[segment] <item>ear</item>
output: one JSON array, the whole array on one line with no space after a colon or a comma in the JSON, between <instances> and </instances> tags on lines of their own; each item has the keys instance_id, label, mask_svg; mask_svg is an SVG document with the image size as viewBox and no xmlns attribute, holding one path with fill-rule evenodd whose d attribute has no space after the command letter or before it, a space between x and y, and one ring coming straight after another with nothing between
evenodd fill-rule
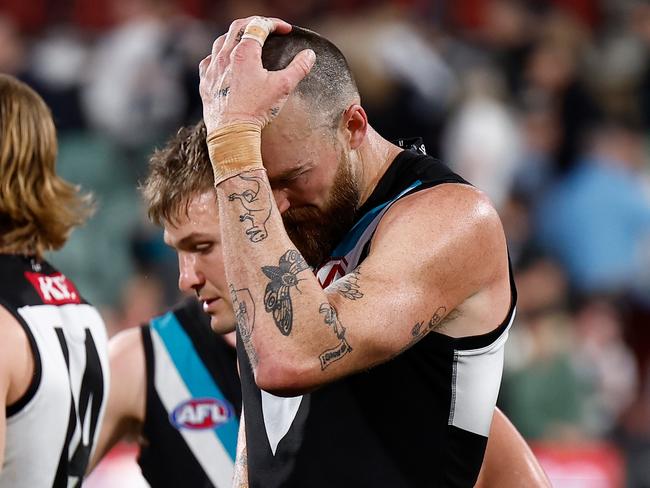
<instances>
[{"instance_id":1,"label":"ear","mask_svg":"<svg viewBox=\"0 0 650 488\"><path fill-rule=\"evenodd\" d=\"M361 145L365 138L368 128L368 119L364 109L359 104L353 104L344 111L342 118L342 125L347 135L349 144L351 149L356 149Z\"/></svg>"}]
</instances>

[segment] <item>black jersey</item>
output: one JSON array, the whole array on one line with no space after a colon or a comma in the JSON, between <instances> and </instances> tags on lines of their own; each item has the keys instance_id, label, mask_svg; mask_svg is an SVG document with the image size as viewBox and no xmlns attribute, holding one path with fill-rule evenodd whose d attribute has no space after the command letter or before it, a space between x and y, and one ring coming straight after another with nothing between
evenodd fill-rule
<instances>
[{"instance_id":1,"label":"black jersey","mask_svg":"<svg viewBox=\"0 0 650 488\"><path fill-rule=\"evenodd\" d=\"M152 487L165 487L230 488L232 482L238 430L238 421L241 410L241 389L237 370L235 350L211 329L209 315L202 311L199 303L192 298L173 310L153 320L141 328L146 362L146 408L143 429L143 443L138 460L144 476Z\"/></svg>"},{"instance_id":2,"label":"black jersey","mask_svg":"<svg viewBox=\"0 0 650 488\"><path fill-rule=\"evenodd\" d=\"M5 455L0 475L0 487L23 488L80 486L99 433L99 427L104 413L108 389L108 368L107 337L103 321L95 308L85 302L72 282L48 263L32 257L0 254L0 305L10 312L23 329L29 341L34 361L34 375L27 392L17 402L6 407Z\"/></svg>"},{"instance_id":3,"label":"black jersey","mask_svg":"<svg viewBox=\"0 0 650 488\"><path fill-rule=\"evenodd\" d=\"M511 279L512 304L505 320L488 334L457 339L432 331L419 342L389 362L330 384L312 393L293 398L278 398L256 388L250 365L242 347L238 350L246 417L246 428L250 487L341 488L472 487L476 481L482 462L500 383L503 363L503 346L513 319L516 293ZM468 184L443 164L425 155L408 150L399 154L360 210L354 226L336 248L330 261L316 271L319 281L324 288L354 269L367 255L369 243L380 220L393 203L406 195L443 183Z\"/></svg>"}]
</instances>

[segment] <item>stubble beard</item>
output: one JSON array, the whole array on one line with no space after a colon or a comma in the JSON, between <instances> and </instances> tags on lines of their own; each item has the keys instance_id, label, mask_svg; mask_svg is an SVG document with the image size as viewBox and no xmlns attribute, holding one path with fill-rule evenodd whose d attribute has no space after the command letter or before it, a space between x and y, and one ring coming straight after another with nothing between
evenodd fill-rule
<instances>
[{"instance_id":1,"label":"stubble beard","mask_svg":"<svg viewBox=\"0 0 650 488\"><path fill-rule=\"evenodd\" d=\"M287 234L310 266L317 267L323 264L332 255L332 251L350 229L354 223L356 211L359 205L360 193L358 186L352 174L349 161L341 154L331 193L326 208L322 210L315 207L290 208L282 215Z\"/></svg>"}]
</instances>

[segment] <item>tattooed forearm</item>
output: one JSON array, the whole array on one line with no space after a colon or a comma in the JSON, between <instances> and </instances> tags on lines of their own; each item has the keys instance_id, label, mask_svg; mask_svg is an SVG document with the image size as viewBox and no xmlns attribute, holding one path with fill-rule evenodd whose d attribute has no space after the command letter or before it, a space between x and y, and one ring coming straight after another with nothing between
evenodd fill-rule
<instances>
[{"instance_id":1,"label":"tattooed forearm","mask_svg":"<svg viewBox=\"0 0 650 488\"><path fill-rule=\"evenodd\" d=\"M416 323L411 332L412 339L409 347L417 342L429 332L439 326L445 316L446 311L446 307L442 306L436 310L434 314L428 322L420 322Z\"/></svg>"},{"instance_id":2,"label":"tattooed forearm","mask_svg":"<svg viewBox=\"0 0 650 488\"><path fill-rule=\"evenodd\" d=\"M359 277L361 273L360 268L358 268L353 272L348 274L331 285L336 291L344 297L350 300L356 300L361 298L365 295L360 291L359 281Z\"/></svg>"},{"instance_id":3,"label":"tattooed forearm","mask_svg":"<svg viewBox=\"0 0 650 488\"><path fill-rule=\"evenodd\" d=\"M300 253L296 250L288 250L279 260L278 266L266 266L262 267L262 271L270 280L265 289L264 302L266 312L272 313L276 325L283 335L288 336L291 332L293 321L293 312L292 301L290 292L291 288L295 288L299 292L298 284L300 280L297 275L302 271L308 269L308 265Z\"/></svg>"},{"instance_id":4,"label":"tattooed forearm","mask_svg":"<svg viewBox=\"0 0 650 488\"><path fill-rule=\"evenodd\" d=\"M233 488L248 488L249 486L247 473L248 469L247 448L246 446L238 453L234 469Z\"/></svg>"},{"instance_id":5,"label":"tattooed forearm","mask_svg":"<svg viewBox=\"0 0 650 488\"><path fill-rule=\"evenodd\" d=\"M332 328L336 336L339 340L339 344L335 347L327 350L320 354L321 370L325 370L332 363L340 359L353 350L345 338L346 329L342 325L338 317L336 309L328 303L322 303L319 310L324 316L324 320L326 325Z\"/></svg>"},{"instance_id":6,"label":"tattooed forearm","mask_svg":"<svg viewBox=\"0 0 650 488\"><path fill-rule=\"evenodd\" d=\"M254 367L258 364L257 355L252 344L251 338L255 323L255 304L249 289L247 288L236 290L231 283L230 288L231 297L237 325L242 342L247 353L252 366Z\"/></svg>"},{"instance_id":7,"label":"tattooed forearm","mask_svg":"<svg viewBox=\"0 0 650 488\"><path fill-rule=\"evenodd\" d=\"M266 186L262 178L251 175L247 176L238 174L237 178L242 181L245 185L240 193L231 193L227 198L232 202L236 200L244 207L244 213L239 216L240 222L247 223L248 227L245 232L251 242L258 242L264 240L268 235L266 225L270 217L272 208L272 195L270 190Z\"/></svg>"}]
</instances>

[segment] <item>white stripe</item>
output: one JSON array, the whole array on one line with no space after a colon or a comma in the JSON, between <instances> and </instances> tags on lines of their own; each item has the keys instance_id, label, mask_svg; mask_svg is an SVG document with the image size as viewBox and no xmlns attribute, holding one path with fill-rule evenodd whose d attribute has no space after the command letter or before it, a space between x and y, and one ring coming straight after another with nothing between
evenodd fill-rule
<instances>
[{"instance_id":1,"label":"white stripe","mask_svg":"<svg viewBox=\"0 0 650 488\"><path fill-rule=\"evenodd\" d=\"M481 348L470 350L455 350L454 376L452 386L452 401L449 424L470 432L484 436L488 436L501 381L504 356L504 346L516 312L513 310L509 323L505 330L493 343Z\"/></svg>"},{"instance_id":2,"label":"white stripe","mask_svg":"<svg viewBox=\"0 0 650 488\"><path fill-rule=\"evenodd\" d=\"M234 464L214 430L191 431L184 429L178 429L188 446L214 485L218 488L231 487L234 471ZM168 412L172 412L176 406L193 397L179 374L162 340L155 330L151 329L151 336L154 350L155 364L155 388L163 404Z\"/></svg>"},{"instance_id":3,"label":"white stripe","mask_svg":"<svg viewBox=\"0 0 650 488\"><path fill-rule=\"evenodd\" d=\"M278 444L288 432L295 418L301 403L303 396L291 397L278 397L260 389L261 394L263 419L269 442L273 455L275 455Z\"/></svg>"}]
</instances>

